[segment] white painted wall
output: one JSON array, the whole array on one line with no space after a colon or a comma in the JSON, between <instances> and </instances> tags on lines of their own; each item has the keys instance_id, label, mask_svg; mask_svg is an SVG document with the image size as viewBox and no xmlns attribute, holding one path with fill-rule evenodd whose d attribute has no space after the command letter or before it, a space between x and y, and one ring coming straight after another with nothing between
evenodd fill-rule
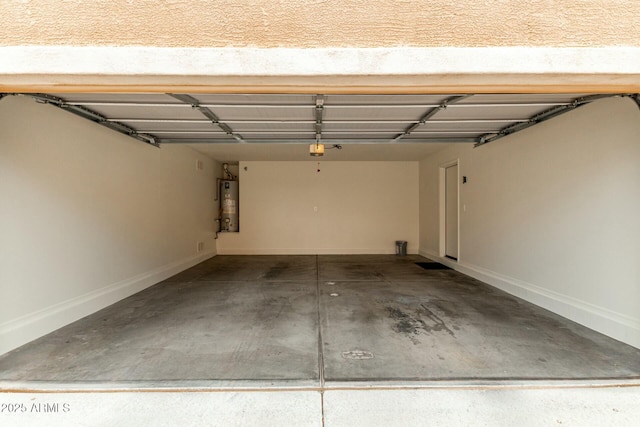
<instances>
[{"instance_id":1,"label":"white painted wall","mask_svg":"<svg viewBox=\"0 0 640 427\"><path fill-rule=\"evenodd\" d=\"M395 240L407 240L409 253L416 253L418 246L418 162L320 162L321 172L317 172L317 164L313 161L295 162L241 162L239 174L240 186L240 233L221 233L218 243L218 253L225 254L373 254L395 253ZM292 145L291 149L308 149Z\"/></svg>"},{"instance_id":2,"label":"white painted wall","mask_svg":"<svg viewBox=\"0 0 640 427\"><path fill-rule=\"evenodd\" d=\"M220 175L220 165L187 147L167 146L157 149L51 106L39 104L28 98L11 96L0 100L0 354L130 295L215 254L213 201L215 177ZM205 249L197 254L197 241L205 242ZM196 160L203 161L204 170L196 170Z\"/></svg>"},{"instance_id":3,"label":"white painted wall","mask_svg":"<svg viewBox=\"0 0 640 427\"><path fill-rule=\"evenodd\" d=\"M442 261L466 273L627 343L640 347L640 223L640 111L633 101L626 99L609 99L596 102L529 129L476 149L466 146L456 146L430 156L420 163L420 253L437 259L440 254L439 211L439 167L459 158L460 174L468 176L468 183L460 186L460 251L458 264Z\"/></svg>"}]
</instances>

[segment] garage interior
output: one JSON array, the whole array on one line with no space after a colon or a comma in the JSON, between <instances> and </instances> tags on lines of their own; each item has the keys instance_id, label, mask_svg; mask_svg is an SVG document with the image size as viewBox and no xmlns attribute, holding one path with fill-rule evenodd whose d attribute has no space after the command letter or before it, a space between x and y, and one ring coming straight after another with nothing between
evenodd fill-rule
<instances>
[{"instance_id":1,"label":"garage interior","mask_svg":"<svg viewBox=\"0 0 640 427\"><path fill-rule=\"evenodd\" d=\"M640 112L636 94L497 94L393 95L52 93L48 94L7 94L0 101L2 191L14 201L1 214L7 243L2 259L2 301L0 375L5 387L16 389L35 383L134 383L143 388L160 384L214 386L224 383L264 382L316 387L328 382L376 382L640 379L640 290L636 259L639 254L636 192L640 182ZM239 232L220 232L218 180L226 178L239 181ZM408 255L398 254L397 241L406 242Z\"/></svg>"}]
</instances>

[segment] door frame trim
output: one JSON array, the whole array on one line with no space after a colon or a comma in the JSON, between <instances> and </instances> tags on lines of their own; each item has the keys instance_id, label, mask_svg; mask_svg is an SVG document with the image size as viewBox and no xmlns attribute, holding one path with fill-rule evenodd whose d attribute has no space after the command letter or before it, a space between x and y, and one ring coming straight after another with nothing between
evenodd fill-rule
<instances>
[{"instance_id":1,"label":"door frame trim","mask_svg":"<svg viewBox=\"0 0 640 427\"><path fill-rule=\"evenodd\" d=\"M460 233L460 159L456 157L456 159L440 164L439 169L439 253L442 258L446 257L453 262L459 262L461 258ZM458 236L458 255L457 260L446 256L446 169L453 166L458 166L458 174L457 178L458 192L457 191L458 198L457 202L458 214L457 216L458 220L457 226Z\"/></svg>"}]
</instances>

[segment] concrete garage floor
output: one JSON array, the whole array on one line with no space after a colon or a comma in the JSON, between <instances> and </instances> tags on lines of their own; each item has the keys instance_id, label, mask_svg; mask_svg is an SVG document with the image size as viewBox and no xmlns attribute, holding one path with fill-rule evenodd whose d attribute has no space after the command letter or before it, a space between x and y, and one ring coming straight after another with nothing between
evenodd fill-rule
<instances>
[{"instance_id":1,"label":"concrete garage floor","mask_svg":"<svg viewBox=\"0 0 640 427\"><path fill-rule=\"evenodd\" d=\"M452 270L426 270L416 265L415 261L429 261L419 256L357 256L218 256L116 304L0 357L0 381L112 381L258 380L318 383L322 371L324 381L414 381L476 379L595 379L640 377L640 351L576 324Z\"/></svg>"},{"instance_id":2,"label":"concrete garage floor","mask_svg":"<svg viewBox=\"0 0 640 427\"><path fill-rule=\"evenodd\" d=\"M452 270L425 270L414 263L430 261L419 256L356 255L348 256L218 256L120 302L0 357L0 389L56 392L66 390L146 390L176 388L185 390L274 391L303 393L290 402L306 401L311 426L319 419L329 421L343 414L349 425L358 425L353 411L338 404L341 393L356 402L368 399L360 394L368 390L374 400L393 402L379 393L408 393L415 400L447 395L441 390L429 396L430 388L452 385L454 389L471 385L513 385L525 380L537 388L546 384L598 384L609 388L612 382L633 387L620 397L635 402L640 371L640 350L614 340ZM308 393L325 393L318 410ZM598 396L599 401L624 402L615 396ZM255 394L249 393L249 408L258 407ZM294 415L285 405L283 421ZM376 411L359 414L364 421ZM411 409L427 416L425 407ZM325 402L335 402L335 408L325 408ZM405 415L407 408L395 408ZM509 397L500 404L509 406ZM480 393L479 401L488 396Z\"/></svg>"}]
</instances>

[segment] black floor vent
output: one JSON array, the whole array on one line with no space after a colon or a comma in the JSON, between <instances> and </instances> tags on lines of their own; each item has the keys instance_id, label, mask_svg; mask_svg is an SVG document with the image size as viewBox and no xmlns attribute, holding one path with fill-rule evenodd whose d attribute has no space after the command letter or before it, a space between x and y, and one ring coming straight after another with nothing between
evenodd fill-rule
<instances>
[{"instance_id":1,"label":"black floor vent","mask_svg":"<svg viewBox=\"0 0 640 427\"><path fill-rule=\"evenodd\" d=\"M429 270L447 270L451 268L439 263L433 262L417 262L416 264L424 269Z\"/></svg>"}]
</instances>

